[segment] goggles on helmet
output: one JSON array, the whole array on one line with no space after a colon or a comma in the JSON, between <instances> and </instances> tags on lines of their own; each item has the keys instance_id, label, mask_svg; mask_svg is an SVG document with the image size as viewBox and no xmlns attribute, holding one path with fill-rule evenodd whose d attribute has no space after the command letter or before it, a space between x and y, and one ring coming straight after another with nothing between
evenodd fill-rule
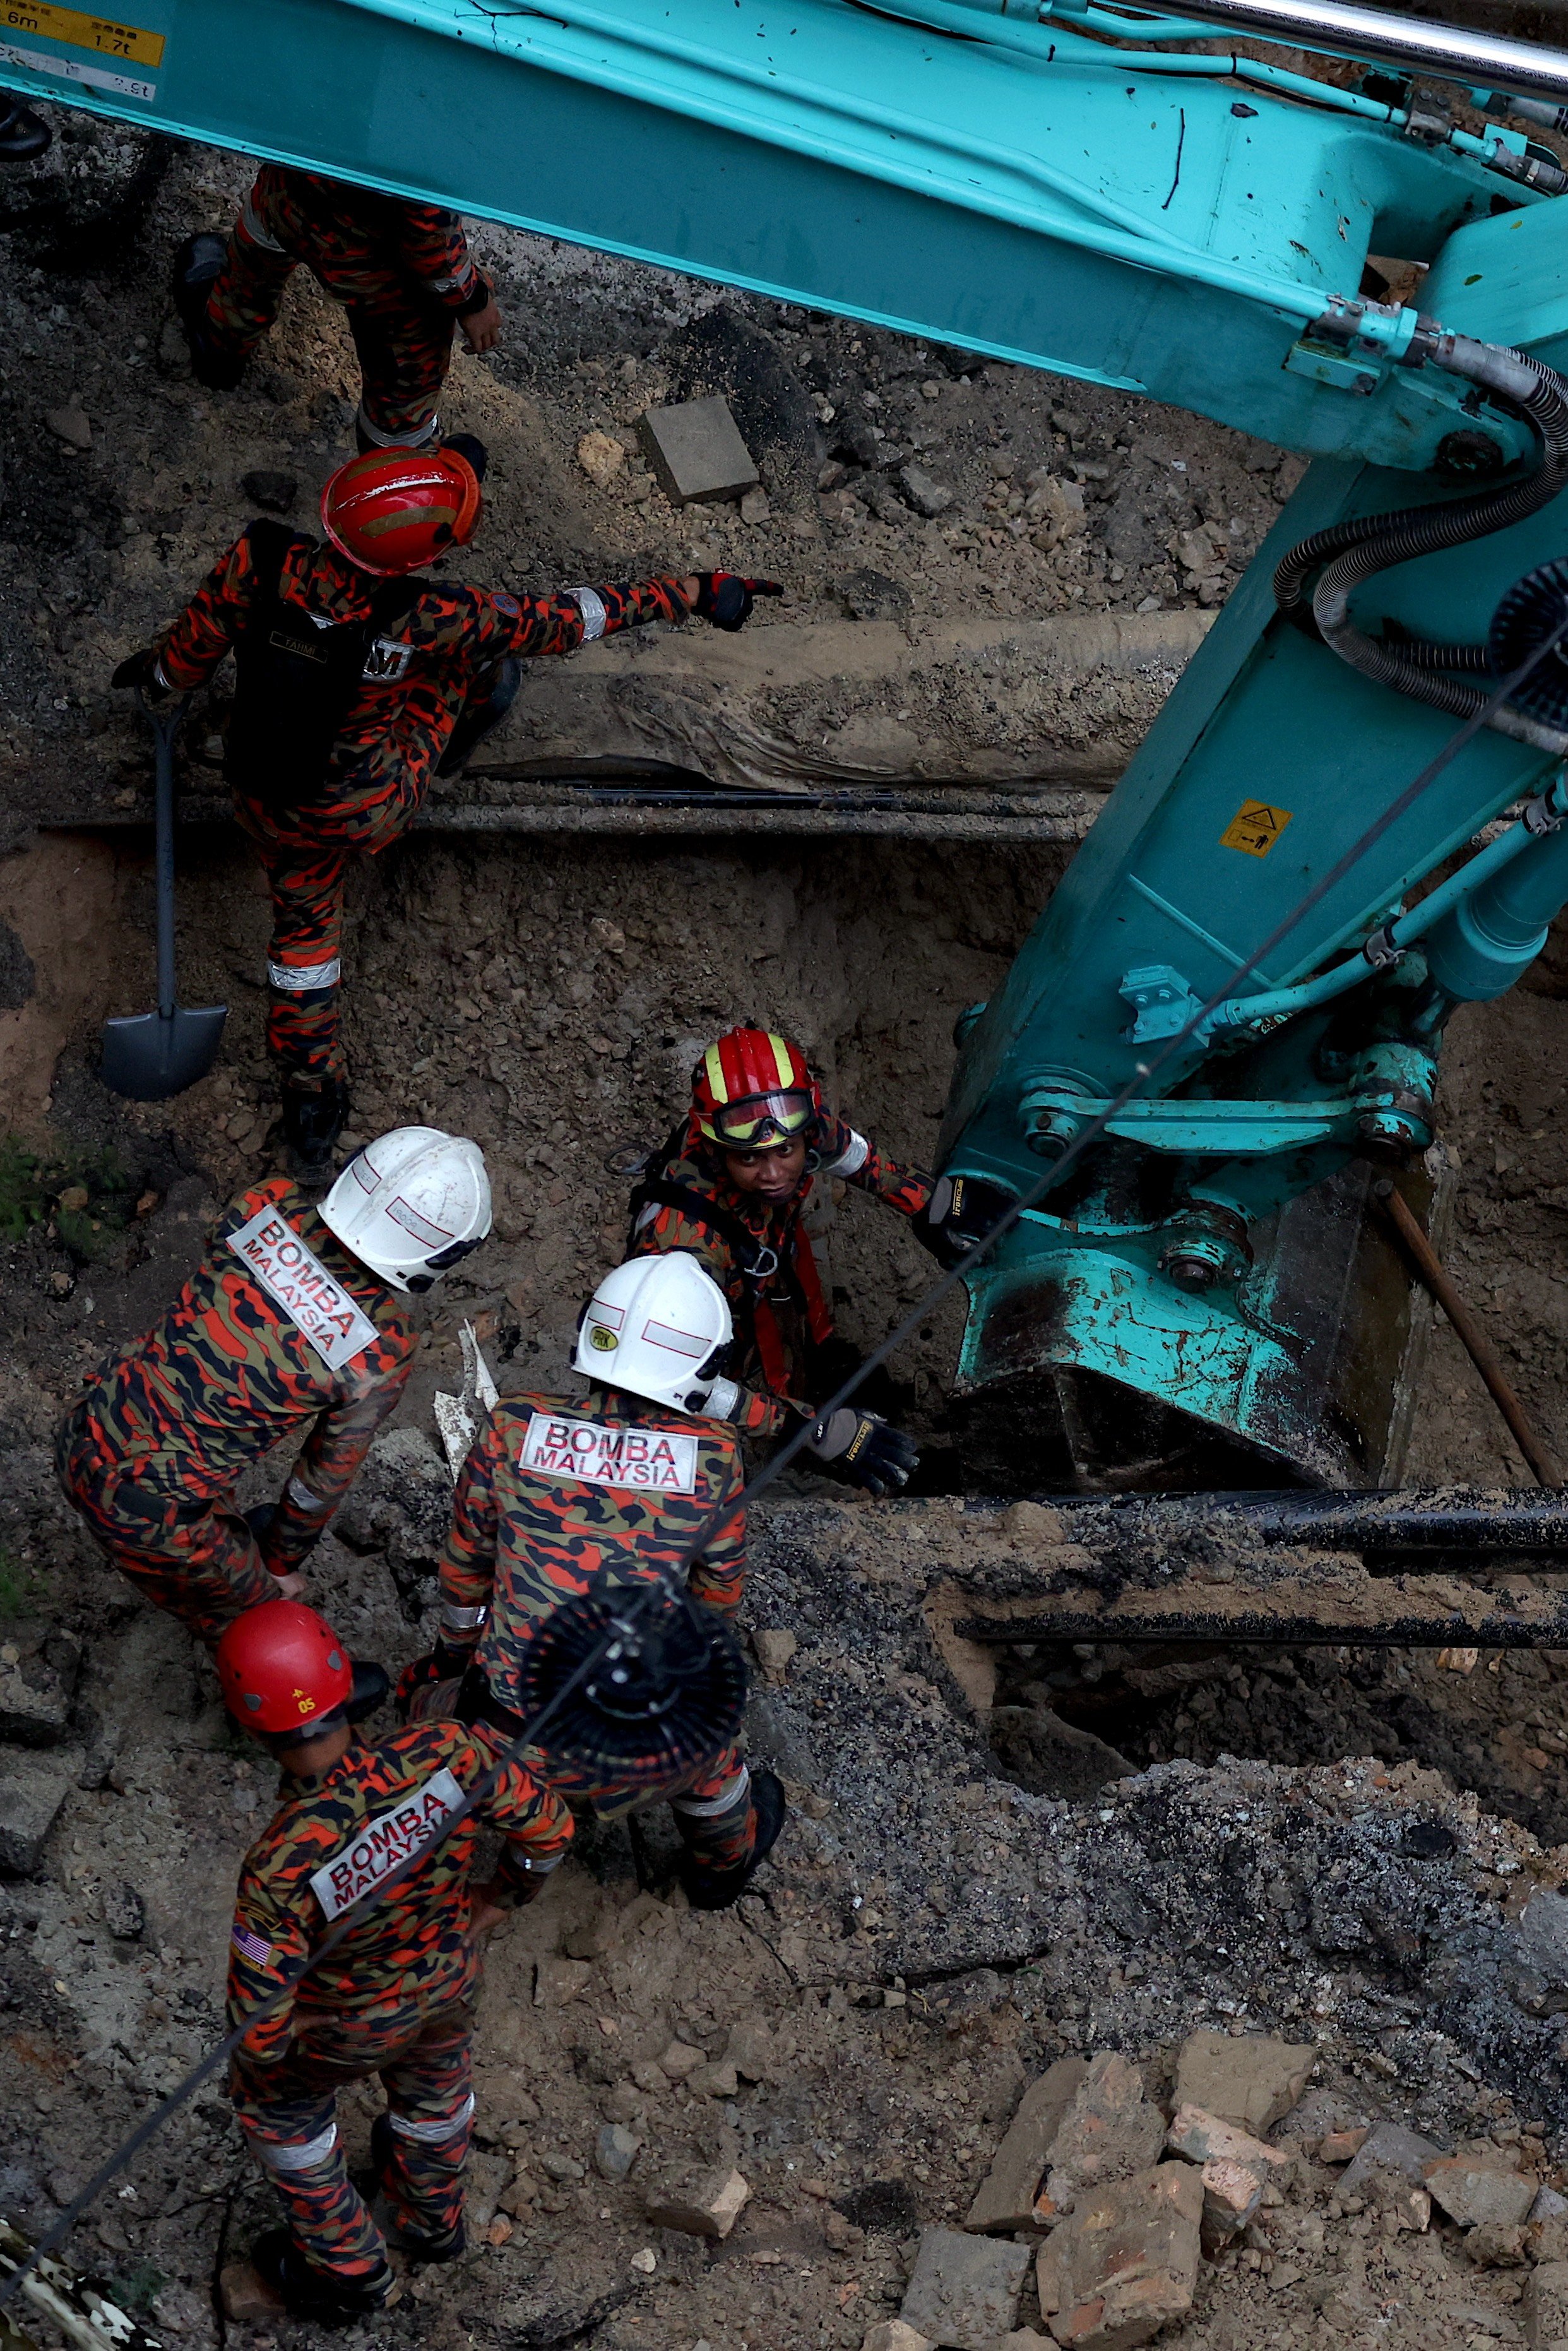
<instances>
[{"instance_id":1,"label":"goggles on helmet","mask_svg":"<svg viewBox=\"0 0 1568 2351\"><path fill-rule=\"evenodd\" d=\"M736 1102L716 1106L710 1115L713 1133L721 1144L730 1150L756 1150L797 1139L808 1132L816 1119L815 1104L810 1092L790 1091L747 1096Z\"/></svg>"}]
</instances>

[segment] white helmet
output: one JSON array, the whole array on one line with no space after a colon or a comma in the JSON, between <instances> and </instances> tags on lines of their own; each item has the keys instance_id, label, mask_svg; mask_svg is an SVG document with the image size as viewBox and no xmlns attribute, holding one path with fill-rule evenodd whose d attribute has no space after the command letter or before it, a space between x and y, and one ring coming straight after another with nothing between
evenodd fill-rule
<instances>
[{"instance_id":1,"label":"white helmet","mask_svg":"<svg viewBox=\"0 0 1568 2351\"><path fill-rule=\"evenodd\" d=\"M341 1172L318 1209L323 1222L360 1260L396 1290L419 1293L429 1290L442 1273L478 1246L490 1233L492 1218L491 1190L483 1155L475 1142L421 1125L396 1128L361 1149Z\"/></svg>"},{"instance_id":2,"label":"white helmet","mask_svg":"<svg viewBox=\"0 0 1568 2351\"><path fill-rule=\"evenodd\" d=\"M720 1355L732 1337L732 1317L724 1293L691 1254L674 1252L632 1259L615 1269L598 1284L580 1318L572 1367L596 1382L623 1389L684 1412L721 1418L733 1416L742 1393L734 1382L712 1376Z\"/></svg>"}]
</instances>

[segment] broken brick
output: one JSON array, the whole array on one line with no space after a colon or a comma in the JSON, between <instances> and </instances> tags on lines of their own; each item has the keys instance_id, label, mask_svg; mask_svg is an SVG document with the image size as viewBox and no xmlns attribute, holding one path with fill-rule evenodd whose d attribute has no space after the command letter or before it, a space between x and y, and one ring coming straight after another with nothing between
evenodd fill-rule
<instances>
[{"instance_id":1,"label":"broken brick","mask_svg":"<svg viewBox=\"0 0 1568 2351\"><path fill-rule=\"evenodd\" d=\"M1265 2035L1247 2034L1237 2036L1203 2029L1189 2035L1180 2053L1176 2093L1177 2105L1189 2104L1258 2136L1281 2120L1301 2098L1316 2059L1316 2049L1309 2044L1293 2044Z\"/></svg>"},{"instance_id":2,"label":"broken brick","mask_svg":"<svg viewBox=\"0 0 1568 2351\"><path fill-rule=\"evenodd\" d=\"M1325 2136L1317 2147L1317 2158L1322 2164L1333 2166L1348 2163L1360 2151L1369 2134L1369 2126L1332 2131Z\"/></svg>"},{"instance_id":3,"label":"broken brick","mask_svg":"<svg viewBox=\"0 0 1568 2351\"><path fill-rule=\"evenodd\" d=\"M1082 2189L1144 2171L1159 2158L1165 2135L1165 2119L1145 2095L1141 2073L1118 2053L1107 2052L1095 2056L1067 2109L1048 2153L1044 2189L1035 2208L1035 2218L1048 2222L1071 2210Z\"/></svg>"},{"instance_id":4,"label":"broken brick","mask_svg":"<svg viewBox=\"0 0 1568 2351\"><path fill-rule=\"evenodd\" d=\"M1057 2344L1083 2351L1131 2351L1191 2309L1197 2287L1204 2190L1200 2173L1185 2163L1172 2161L1095 2190L1040 2249L1037 2275L1041 2308Z\"/></svg>"},{"instance_id":5,"label":"broken brick","mask_svg":"<svg viewBox=\"0 0 1568 2351\"><path fill-rule=\"evenodd\" d=\"M1168 2149L1200 2166L1204 2190L1202 2231L1203 2250L1212 2255L1252 2220L1270 2182L1281 2184L1293 2168L1292 2158L1196 2106L1186 2104L1178 2108L1166 2137Z\"/></svg>"},{"instance_id":6,"label":"broken brick","mask_svg":"<svg viewBox=\"0 0 1568 2351\"><path fill-rule=\"evenodd\" d=\"M976 2233L1009 2232L1029 2226L1051 2147L1071 2100L1089 2074L1089 2063L1080 2055L1060 2059L1027 2088L967 2218L965 2229Z\"/></svg>"},{"instance_id":7,"label":"broken brick","mask_svg":"<svg viewBox=\"0 0 1568 2351\"><path fill-rule=\"evenodd\" d=\"M737 2169L722 2165L685 2185L650 2192L644 2205L645 2215L651 2223L717 2242L728 2237L751 2192L748 2184Z\"/></svg>"}]
</instances>

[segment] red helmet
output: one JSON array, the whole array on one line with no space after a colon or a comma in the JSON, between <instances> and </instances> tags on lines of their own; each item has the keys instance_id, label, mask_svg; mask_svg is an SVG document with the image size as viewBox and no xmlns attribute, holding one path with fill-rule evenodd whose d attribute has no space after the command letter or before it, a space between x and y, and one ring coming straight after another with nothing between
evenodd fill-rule
<instances>
[{"instance_id":1,"label":"red helmet","mask_svg":"<svg viewBox=\"0 0 1568 2351\"><path fill-rule=\"evenodd\" d=\"M372 450L350 459L330 476L323 488L320 508L322 525L332 544L357 565L373 573L393 577L415 570L454 547L466 544L473 537L481 514L482 496L477 472L465 456L449 445L417 450L395 447Z\"/></svg>"},{"instance_id":2,"label":"red helmet","mask_svg":"<svg viewBox=\"0 0 1568 2351\"><path fill-rule=\"evenodd\" d=\"M693 1075L693 1114L701 1134L722 1149L737 1151L762 1149L810 1134L822 1115L821 1091L799 1046L777 1033L743 1026L731 1030L707 1049Z\"/></svg>"},{"instance_id":3,"label":"red helmet","mask_svg":"<svg viewBox=\"0 0 1568 2351\"><path fill-rule=\"evenodd\" d=\"M228 1626L218 1644L215 1659L226 1707L236 1720L247 1729L268 1736L291 1732L303 1739L310 1728L347 1704L353 1694L353 1668L348 1653L329 1624L313 1610L298 1603L279 1598L255 1606Z\"/></svg>"}]
</instances>

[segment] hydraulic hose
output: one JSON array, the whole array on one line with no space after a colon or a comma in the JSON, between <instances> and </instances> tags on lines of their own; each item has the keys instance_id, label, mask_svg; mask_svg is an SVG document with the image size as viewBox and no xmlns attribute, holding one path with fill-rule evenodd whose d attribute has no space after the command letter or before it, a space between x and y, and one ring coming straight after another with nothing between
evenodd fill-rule
<instances>
[{"instance_id":1,"label":"hydraulic hose","mask_svg":"<svg viewBox=\"0 0 1568 2351\"><path fill-rule=\"evenodd\" d=\"M1488 691L1448 672L1485 673L1490 666L1486 648L1375 641L1355 627L1348 614L1354 590L1379 570L1504 529L1549 504L1568 482L1568 384L1552 370L1517 351L1439 331L1424 336L1421 357L1479 385L1532 425L1542 443L1541 461L1529 475L1511 484L1424 507L1356 517L1309 537L1289 551L1277 568L1273 588L1281 611L1312 629L1346 662L1376 682L1465 718L1487 705ZM1503 705L1488 721L1497 730L1550 753L1568 751L1568 736ZM1321 568L1320 578L1308 611L1305 583Z\"/></svg>"}]
</instances>

